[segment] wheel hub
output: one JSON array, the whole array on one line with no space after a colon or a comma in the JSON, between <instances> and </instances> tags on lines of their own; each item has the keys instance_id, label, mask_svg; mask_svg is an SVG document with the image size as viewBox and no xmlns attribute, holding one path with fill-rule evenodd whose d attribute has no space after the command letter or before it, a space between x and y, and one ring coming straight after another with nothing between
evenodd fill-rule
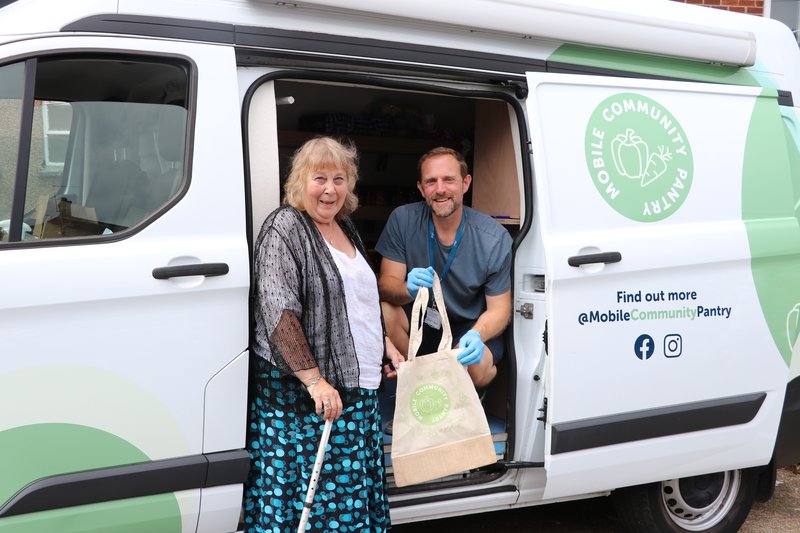
<instances>
[{"instance_id":1,"label":"wheel hub","mask_svg":"<svg viewBox=\"0 0 800 533\"><path fill-rule=\"evenodd\" d=\"M732 507L739 489L742 474L738 471L727 472L698 476L689 478L668 480L662 483L661 491L662 501L669 517L678 525L687 531L704 531L713 527L723 519Z\"/></svg>"}]
</instances>

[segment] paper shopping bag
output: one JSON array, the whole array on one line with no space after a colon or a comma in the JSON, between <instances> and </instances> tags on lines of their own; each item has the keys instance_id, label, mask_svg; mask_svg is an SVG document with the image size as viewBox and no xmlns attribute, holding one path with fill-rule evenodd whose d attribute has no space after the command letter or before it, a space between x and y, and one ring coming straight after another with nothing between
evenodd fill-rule
<instances>
[{"instance_id":1,"label":"paper shopping bag","mask_svg":"<svg viewBox=\"0 0 800 533\"><path fill-rule=\"evenodd\" d=\"M417 358L428 301L428 288L421 288L414 303L411 320L408 359L398 368L396 402L393 424L392 461L396 485L400 487L423 482L487 465L496 462L496 454L486 417L474 386L464 366L457 361L458 349L452 349L452 336L438 277L434 274L433 294L441 318L443 333L437 352Z\"/></svg>"}]
</instances>

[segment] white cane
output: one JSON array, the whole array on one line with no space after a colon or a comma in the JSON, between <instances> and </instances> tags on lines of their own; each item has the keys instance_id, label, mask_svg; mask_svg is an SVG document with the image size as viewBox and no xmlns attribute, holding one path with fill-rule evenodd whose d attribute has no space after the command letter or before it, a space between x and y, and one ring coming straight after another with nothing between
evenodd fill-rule
<instances>
[{"instance_id":1,"label":"white cane","mask_svg":"<svg viewBox=\"0 0 800 533\"><path fill-rule=\"evenodd\" d=\"M326 420L317 454L308 488L298 529L298 533L303 533L306 528L319 478L332 425L332 420Z\"/></svg>"}]
</instances>

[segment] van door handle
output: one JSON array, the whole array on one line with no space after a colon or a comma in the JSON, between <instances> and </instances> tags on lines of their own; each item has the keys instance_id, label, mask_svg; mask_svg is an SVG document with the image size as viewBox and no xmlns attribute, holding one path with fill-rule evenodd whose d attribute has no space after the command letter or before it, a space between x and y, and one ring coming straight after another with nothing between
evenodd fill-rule
<instances>
[{"instance_id":1,"label":"van door handle","mask_svg":"<svg viewBox=\"0 0 800 533\"><path fill-rule=\"evenodd\" d=\"M157 267L152 270L152 275L155 279L162 280L178 277L199 276L203 276L208 277L226 275L229 271L229 266L225 263L201 263L197 264L183 265L163 267Z\"/></svg>"},{"instance_id":2,"label":"van door handle","mask_svg":"<svg viewBox=\"0 0 800 533\"><path fill-rule=\"evenodd\" d=\"M597 253L574 256L568 258L568 265L574 267L579 267L586 264L603 263L615 263L620 262L622 258L621 253L617 252L605 252L601 253Z\"/></svg>"}]
</instances>

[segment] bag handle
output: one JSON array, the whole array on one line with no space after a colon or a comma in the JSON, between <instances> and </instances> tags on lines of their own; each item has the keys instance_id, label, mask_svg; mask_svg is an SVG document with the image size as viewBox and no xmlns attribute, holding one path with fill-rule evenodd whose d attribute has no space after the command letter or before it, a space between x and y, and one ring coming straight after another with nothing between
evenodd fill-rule
<instances>
[{"instance_id":1,"label":"bag handle","mask_svg":"<svg viewBox=\"0 0 800 533\"><path fill-rule=\"evenodd\" d=\"M422 334L427 305L429 298L429 290L425 287L420 287L413 305L411 319L409 327L409 345L407 359L409 361L413 360L416 356L422 341ZM433 294L437 309L441 316L442 332L442 336L438 348L439 352L440 351L452 348L452 334L447 314L439 278L436 272L433 273L434 280L433 285Z\"/></svg>"}]
</instances>

